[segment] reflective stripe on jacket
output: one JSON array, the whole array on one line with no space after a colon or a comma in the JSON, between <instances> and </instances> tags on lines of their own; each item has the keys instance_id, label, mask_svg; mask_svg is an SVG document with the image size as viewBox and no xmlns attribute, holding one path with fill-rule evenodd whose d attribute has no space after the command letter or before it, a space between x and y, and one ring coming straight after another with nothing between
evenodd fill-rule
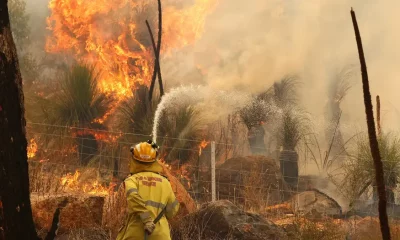
<instances>
[{"instance_id":1,"label":"reflective stripe on jacket","mask_svg":"<svg viewBox=\"0 0 400 240\"><path fill-rule=\"evenodd\" d=\"M125 180L125 189L128 206L128 216L125 224L121 229L117 237L117 240L129 240L144 239L144 222L148 221L149 219L154 220L165 207L166 209L165 214L156 225L154 232L149 236L148 240L171 240L169 225L167 220L173 217L179 211L179 203L176 198L169 182L166 178L156 173L150 172L141 172L133 175Z\"/></svg>"}]
</instances>

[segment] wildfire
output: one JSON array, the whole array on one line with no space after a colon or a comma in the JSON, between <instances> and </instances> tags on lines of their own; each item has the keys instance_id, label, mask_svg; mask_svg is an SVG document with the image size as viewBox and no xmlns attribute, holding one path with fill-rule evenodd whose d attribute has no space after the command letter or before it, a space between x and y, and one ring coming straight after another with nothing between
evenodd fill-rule
<instances>
[{"instance_id":1,"label":"wildfire","mask_svg":"<svg viewBox=\"0 0 400 240\"><path fill-rule=\"evenodd\" d=\"M200 143L199 148L199 156L200 156L202 152L202 148L203 150L206 146L207 148L207 145L211 142L204 140Z\"/></svg>"},{"instance_id":2,"label":"wildfire","mask_svg":"<svg viewBox=\"0 0 400 240\"><path fill-rule=\"evenodd\" d=\"M161 164L162 165L169 170L173 169L172 168L171 165L167 164L165 160L163 159L165 158L161 158L159 161Z\"/></svg>"},{"instance_id":3,"label":"wildfire","mask_svg":"<svg viewBox=\"0 0 400 240\"><path fill-rule=\"evenodd\" d=\"M84 130L80 130L74 131L73 135L74 137L88 135L92 135L94 136L96 140L105 141L103 142L113 143L117 141L120 136L121 138L122 134L123 133L113 133L101 131L97 131L93 129L82 129Z\"/></svg>"},{"instance_id":4,"label":"wildfire","mask_svg":"<svg viewBox=\"0 0 400 240\"><path fill-rule=\"evenodd\" d=\"M74 174L69 173L63 176L60 181L62 186L67 190L69 191L73 191L82 192L90 194L103 194L107 195L115 185L116 184L112 184L111 183L109 187L105 187L96 180L91 183L80 183L79 179L81 175L80 171L77 170Z\"/></svg>"},{"instance_id":5,"label":"wildfire","mask_svg":"<svg viewBox=\"0 0 400 240\"><path fill-rule=\"evenodd\" d=\"M28 159L30 159L36 156L36 151L37 153L38 148L37 144L34 138L33 137L30 141L30 142L27 148L27 155Z\"/></svg>"},{"instance_id":6,"label":"wildfire","mask_svg":"<svg viewBox=\"0 0 400 240\"><path fill-rule=\"evenodd\" d=\"M192 181L190 176L190 166L187 164L181 165L179 164L179 160L174 161L172 164L167 164L164 159L165 158L161 158L159 161L163 167L164 171L164 173L169 172L167 173L171 173L175 176L179 177L180 181L185 185L190 188L191 186L191 181ZM183 179L183 183L182 181Z\"/></svg>"},{"instance_id":7,"label":"wildfire","mask_svg":"<svg viewBox=\"0 0 400 240\"><path fill-rule=\"evenodd\" d=\"M148 85L151 77L154 56L149 35L144 21L149 18L155 37L157 37L157 2L124 0L111 1L107 0L93 0L89 1L77 0L51 0L49 4L51 15L47 20L48 28L52 33L46 41L46 51L50 53L62 53L71 56L76 60L95 64L102 72L100 83L101 89L104 93L112 94L121 100L131 95L133 85L142 84ZM200 37L203 31L206 16L214 10L218 0L197 0L190 6L183 0L168 0L163 2L163 22L162 53L167 54L173 49L180 48L193 43Z\"/></svg>"}]
</instances>

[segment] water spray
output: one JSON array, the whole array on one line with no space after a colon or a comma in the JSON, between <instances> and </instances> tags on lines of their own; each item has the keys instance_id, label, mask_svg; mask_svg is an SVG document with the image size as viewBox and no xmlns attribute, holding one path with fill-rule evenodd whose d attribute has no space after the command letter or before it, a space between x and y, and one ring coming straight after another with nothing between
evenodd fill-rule
<instances>
[{"instance_id":1,"label":"water spray","mask_svg":"<svg viewBox=\"0 0 400 240\"><path fill-rule=\"evenodd\" d=\"M207 107L209 108L220 109L224 111L219 111L222 116L224 114L221 112L233 112L238 110L247 104L248 104L251 99L249 95L237 92L229 92L213 90L208 87L204 86L181 86L176 88L175 88L163 96L161 101L158 105L155 113L153 125L152 136L152 140L156 143L158 129L161 117L165 109L172 107L176 107L181 108L189 105L193 106L197 106L203 103L210 103Z\"/></svg>"}]
</instances>

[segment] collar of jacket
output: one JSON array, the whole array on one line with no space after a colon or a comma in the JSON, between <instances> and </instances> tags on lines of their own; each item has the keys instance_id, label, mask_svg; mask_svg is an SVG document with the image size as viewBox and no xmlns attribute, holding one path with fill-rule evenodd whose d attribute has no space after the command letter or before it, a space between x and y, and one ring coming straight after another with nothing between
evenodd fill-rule
<instances>
[{"instance_id":1,"label":"collar of jacket","mask_svg":"<svg viewBox=\"0 0 400 240\"><path fill-rule=\"evenodd\" d=\"M157 161L154 162L149 164L150 163L141 163L137 161L132 159L130 162L130 172L132 175L137 173L144 172L153 172L159 174L163 172L163 168L161 164Z\"/></svg>"}]
</instances>

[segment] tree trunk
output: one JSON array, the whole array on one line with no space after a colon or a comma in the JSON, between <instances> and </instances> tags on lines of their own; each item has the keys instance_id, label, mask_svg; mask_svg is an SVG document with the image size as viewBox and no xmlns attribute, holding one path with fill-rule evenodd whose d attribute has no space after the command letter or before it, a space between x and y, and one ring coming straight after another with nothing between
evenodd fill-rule
<instances>
[{"instance_id":1,"label":"tree trunk","mask_svg":"<svg viewBox=\"0 0 400 240\"><path fill-rule=\"evenodd\" d=\"M94 135L92 134L83 134L78 136L77 140L78 146L78 150L80 162L82 166L87 166L92 158L97 154L98 150L98 144L96 139Z\"/></svg>"},{"instance_id":2,"label":"tree trunk","mask_svg":"<svg viewBox=\"0 0 400 240\"><path fill-rule=\"evenodd\" d=\"M332 146L330 152L330 156L336 157L340 154L341 156L345 156L346 154L344 146L344 141L343 136L340 129L340 123L341 111L340 107L339 102L335 102L332 98L327 105L326 107L327 111L325 115L327 123L327 125L325 131L325 136L328 146L332 144ZM343 157L339 157L339 159L343 159Z\"/></svg>"},{"instance_id":3,"label":"tree trunk","mask_svg":"<svg viewBox=\"0 0 400 240\"><path fill-rule=\"evenodd\" d=\"M0 0L0 170L0 195L3 206L3 212L4 216L3 225L5 239L39 239L36 232L33 220L30 200L28 167L27 156L27 144L25 126L26 124L24 116L24 98L22 88L22 80L19 67L15 45L11 33L7 3L7 0Z\"/></svg>"},{"instance_id":4,"label":"tree trunk","mask_svg":"<svg viewBox=\"0 0 400 240\"><path fill-rule=\"evenodd\" d=\"M258 125L256 126L251 128L248 132L248 139L252 154L255 155L266 155L266 150L264 138L265 134L265 131L262 125Z\"/></svg>"},{"instance_id":5,"label":"tree trunk","mask_svg":"<svg viewBox=\"0 0 400 240\"><path fill-rule=\"evenodd\" d=\"M375 125L373 113L372 99L371 98L367 69L365 58L363 50L361 37L356 18L355 13L351 8L351 15L356 39L360 62L361 67L364 101L368 131L371 152L374 162L375 172L375 176L379 200L378 208L379 212L379 217L382 236L382 240L389 240L391 239L389 222L387 212L387 201L386 196L384 176L383 165L381 158L375 129Z\"/></svg>"},{"instance_id":6,"label":"tree trunk","mask_svg":"<svg viewBox=\"0 0 400 240\"><path fill-rule=\"evenodd\" d=\"M296 151L294 150L285 150L281 151L280 156L279 155L281 173L286 183L288 183L291 187L295 188L297 187L298 179L298 155Z\"/></svg>"}]
</instances>

